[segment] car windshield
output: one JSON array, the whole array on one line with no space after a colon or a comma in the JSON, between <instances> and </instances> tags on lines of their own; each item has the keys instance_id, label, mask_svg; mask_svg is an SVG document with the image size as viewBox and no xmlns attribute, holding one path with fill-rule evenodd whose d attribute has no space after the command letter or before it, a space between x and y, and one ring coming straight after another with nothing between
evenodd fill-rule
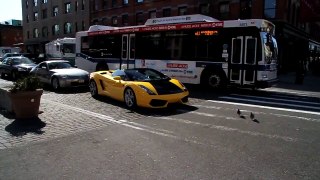
<instances>
[{"instance_id":1,"label":"car windshield","mask_svg":"<svg viewBox=\"0 0 320 180\"><path fill-rule=\"evenodd\" d=\"M128 78L133 81L148 81L161 80L165 80L170 78L162 73L152 69L127 69L125 70L124 70Z\"/></svg>"},{"instance_id":2,"label":"car windshield","mask_svg":"<svg viewBox=\"0 0 320 180\"><path fill-rule=\"evenodd\" d=\"M65 69L72 68L72 66L67 62L52 62L48 63L49 70L50 69Z\"/></svg>"},{"instance_id":3,"label":"car windshield","mask_svg":"<svg viewBox=\"0 0 320 180\"><path fill-rule=\"evenodd\" d=\"M28 58L24 57L22 58L15 58L12 60L12 64L14 65L23 64L34 64L34 62Z\"/></svg>"}]
</instances>

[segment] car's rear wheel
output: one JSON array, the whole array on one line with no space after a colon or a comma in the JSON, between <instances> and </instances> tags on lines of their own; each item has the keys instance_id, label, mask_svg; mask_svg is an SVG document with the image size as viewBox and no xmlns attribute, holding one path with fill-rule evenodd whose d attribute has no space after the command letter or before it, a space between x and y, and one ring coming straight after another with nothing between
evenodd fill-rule
<instances>
[{"instance_id":1,"label":"car's rear wheel","mask_svg":"<svg viewBox=\"0 0 320 180\"><path fill-rule=\"evenodd\" d=\"M57 77L54 77L51 82L51 85L54 91L55 89L55 91L61 88L60 87L59 81Z\"/></svg>"},{"instance_id":2,"label":"car's rear wheel","mask_svg":"<svg viewBox=\"0 0 320 180\"><path fill-rule=\"evenodd\" d=\"M136 97L134 92L131 88L127 88L126 90L125 88L124 96L124 100L126 105L129 109L133 109L136 108L137 104L136 101Z\"/></svg>"},{"instance_id":3,"label":"car's rear wheel","mask_svg":"<svg viewBox=\"0 0 320 180\"><path fill-rule=\"evenodd\" d=\"M12 80L17 80L18 76L18 72L17 71L13 71L12 70L11 75Z\"/></svg>"},{"instance_id":4,"label":"car's rear wheel","mask_svg":"<svg viewBox=\"0 0 320 180\"><path fill-rule=\"evenodd\" d=\"M93 97L97 97L98 95L98 90L96 82L94 80L90 80L89 86L91 95Z\"/></svg>"}]
</instances>

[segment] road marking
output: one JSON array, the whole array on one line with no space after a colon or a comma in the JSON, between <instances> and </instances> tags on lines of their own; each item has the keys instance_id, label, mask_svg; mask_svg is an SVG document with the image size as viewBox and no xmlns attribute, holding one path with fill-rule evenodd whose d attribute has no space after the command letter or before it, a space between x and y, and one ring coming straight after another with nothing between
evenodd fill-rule
<instances>
[{"instance_id":1,"label":"road marking","mask_svg":"<svg viewBox=\"0 0 320 180\"><path fill-rule=\"evenodd\" d=\"M72 106L56 102L50 100L42 99L42 100L55 104L60 106L58 107L62 107L82 113L87 115L106 120L112 123L120 125L134 129L147 132L158 135L175 139L182 140L186 142L192 143L200 145L204 145L213 147L217 147L217 145L212 144L204 143L186 138L176 136L176 135L165 133L169 131L162 129L156 129L148 126L142 125L144 124L133 123L123 119L121 120L116 120L112 117L90 111ZM166 117L158 117L148 116L150 117L158 119L172 120L189 124L200 125L198 126L208 127L220 130L227 131L231 131L249 135L253 136L257 136L266 137L272 139L280 139L289 142L295 142L299 140L300 139L283 136L266 134L258 132L248 131L241 130L236 128L232 128L224 126L219 126L210 124L206 124L197 122L193 122L188 120L174 118ZM221 147L219 146L219 148L223 148Z\"/></svg>"},{"instance_id":2,"label":"road marking","mask_svg":"<svg viewBox=\"0 0 320 180\"><path fill-rule=\"evenodd\" d=\"M274 100L279 101L289 102L298 103L308 104L312 105L316 105L320 106L320 103L313 102L301 101L296 100L282 99L277 98L261 97L257 96L243 95L235 94L231 94L231 95L243 97L253 98L262 99ZM227 96L223 96L222 98L225 97ZM307 107L309 107L308 105ZM317 109L319 109L318 107Z\"/></svg>"},{"instance_id":3,"label":"road marking","mask_svg":"<svg viewBox=\"0 0 320 180\"><path fill-rule=\"evenodd\" d=\"M286 117L293 118L301 120L316 122L320 122L320 119L311 118L300 116L294 116L286 114L271 113L267 113L258 111L255 111L254 114L259 115L257 114L269 115L273 115L279 117ZM220 108L217 110L222 110L231 111L235 111L238 109L236 108ZM215 107L217 106L213 106L214 108L209 107L211 106L198 105L194 105L194 106L210 109L216 109ZM245 112L249 113L252 112L252 111L244 109L241 109L241 112ZM230 119L232 117L226 117ZM186 111L184 110L178 110L181 111ZM206 115L204 114L203 114L204 116ZM190 113L189 111L188 113ZM232 118L231 120L233 120Z\"/></svg>"},{"instance_id":4,"label":"road marking","mask_svg":"<svg viewBox=\"0 0 320 180\"><path fill-rule=\"evenodd\" d=\"M237 105L251 107L266 109L277 110L281 111L294 112L307 114L320 115L320 112L307 111L303 110L299 110L283 108L270 107L270 106L257 105L241 103L234 102L222 101L211 100L207 100L207 102L217 103L224 104Z\"/></svg>"},{"instance_id":5,"label":"road marking","mask_svg":"<svg viewBox=\"0 0 320 180\"><path fill-rule=\"evenodd\" d=\"M72 106L60 103L45 99L41 99L44 101L58 105L60 106L58 107L63 107L72 110L91 116L101 119L107 120L108 121L112 123L127 127L138 130L143 131L154 134L179 140L186 142L193 143L195 144L208 146L216 148L218 147L217 145L204 143L186 138L176 136L171 134L170 134L164 132L169 132L169 131L162 129L156 129L158 130L157 132L154 128L146 126L141 124L135 123L130 122L126 120L116 120L112 117L97 113L79 108ZM224 149L224 147L219 146L220 149ZM140 127L136 126L139 125Z\"/></svg>"},{"instance_id":6,"label":"road marking","mask_svg":"<svg viewBox=\"0 0 320 180\"><path fill-rule=\"evenodd\" d=\"M227 127L225 126L219 126L210 124L206 124L198 122L189 121L189 120L175 118L167 117L158 117L156 118L167 120L174 121L187 124L191 124L200 126L205 127L209 127L215 129L226 131L231 131L249 135L254 136L259 136L266 137L272 139L280 139L289 142L295 142L299 140L300 139L285 136L281 136L273 134L267 134L258 132L250 131L245 131L240 129Z\"/></svg>"},{"instance_id":7,"label":"road marking","mask_svg":"<svg viewBox=\"0 0 320 180\"><path fill-rule=\"evenodd\" d=\"M269 104L273 105L271 104L284 105L294 107L304 108L308 108L318 110L320 110L320 107L307 106L303 105L299 105L291 104L276 102L268 102L261 100L255 100L249 99L239 98L233 97L223 96L219 98L223 99L236 100L240 100L249 102L258 103Z\"/></svg>"}]
</instances>

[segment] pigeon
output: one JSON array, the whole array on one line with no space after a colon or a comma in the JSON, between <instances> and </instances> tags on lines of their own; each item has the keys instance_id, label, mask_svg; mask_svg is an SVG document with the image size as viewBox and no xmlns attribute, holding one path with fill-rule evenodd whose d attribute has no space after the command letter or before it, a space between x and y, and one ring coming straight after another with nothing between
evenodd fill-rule
<instances>
[{"instance_id":1,"label":"pigeon","mask_svg":"<svg viewBox=\"0 0 320 180\"><path fill-rule=\"evenodd\" d=\"M254 114L251 112L250 116L251 120L254 120Z\"/></svg>"},{"instance_id":2,"label":"pigeon","mask_svg":"<svg viewBox=\"0 0 320 180\"><path fill-rule=\"evenodd\" d=\"M240 108L239 110L238 108L237 113L240 117L241 113Z\"/></svg>"},{"instance_id":3,"label":"pigeon","mask_svg":"<svg viewBox=\"0 0 320 180\"><path fill-rule=\"evenodd\" d=\"M243 119L246 119L244 115L242 115L240 109L238 109L237 112L238 116Z\"/></svg>"}]
</instances>

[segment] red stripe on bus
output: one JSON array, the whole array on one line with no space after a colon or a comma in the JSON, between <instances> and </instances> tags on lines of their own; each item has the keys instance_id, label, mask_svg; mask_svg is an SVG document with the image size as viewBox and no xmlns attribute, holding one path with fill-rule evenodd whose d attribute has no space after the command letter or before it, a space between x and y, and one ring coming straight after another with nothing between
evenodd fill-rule
<instances>
[{"instance_id":1,"label":"red stripe on bus","mask_svg":"<svg viewBox=\"0 0 320 180\"><path fill-rule=\"evenodd\" d=\"M217 27L220 28L224 26L224 22L211 22L207 23L197 23L183 24L179 24L159 25L155 26L135 27L130 27L121 29L111 30L98 31L92 32L88 32L88 36L101 35L108 34L127 33L146 32L159 31L176 30L187 29L191 29L198 28L196 29L207 28L213 28Z\"/></svg>"}]
</instances>

